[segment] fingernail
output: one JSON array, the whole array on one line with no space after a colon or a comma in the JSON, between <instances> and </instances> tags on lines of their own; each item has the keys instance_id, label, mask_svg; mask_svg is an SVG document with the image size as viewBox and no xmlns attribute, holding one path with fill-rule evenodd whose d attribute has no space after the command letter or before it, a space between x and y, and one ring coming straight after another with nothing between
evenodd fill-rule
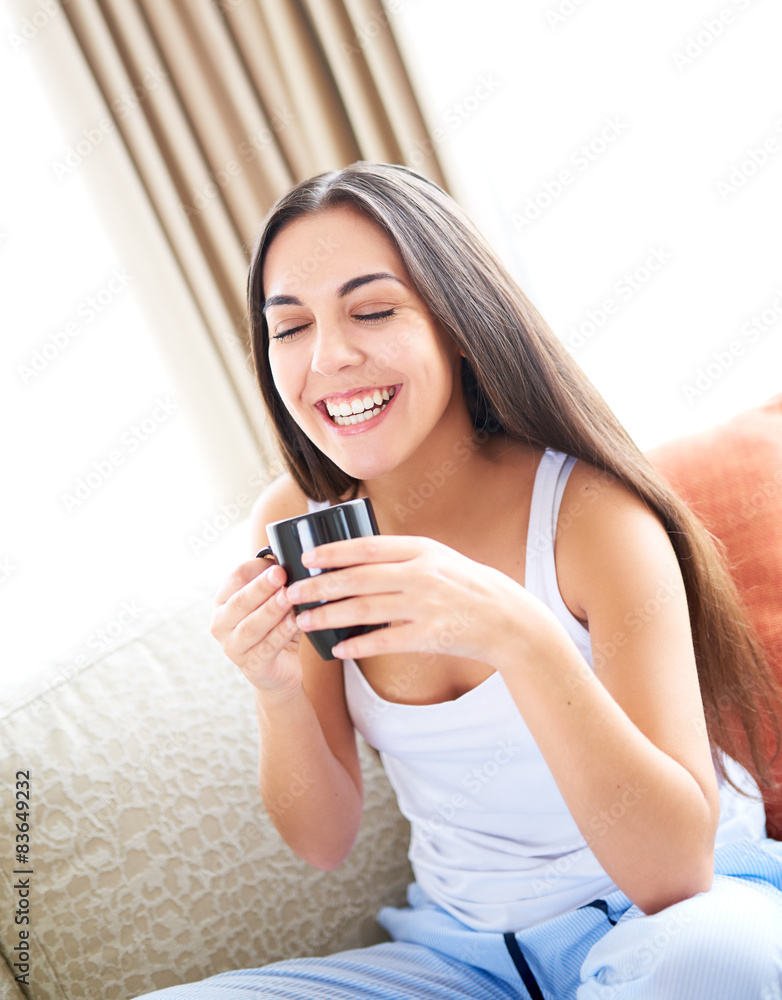
<instances>
[{"instance_id":1,"label":"fingernail","mask_svg":"<svg viewBox=\"0 0 782 1000\"><path fill-rule=\"evenodd\" d=\"M281 588L277 593L276 600L279 606L283 607L290 602L289 601L285 588Z\"/></svg>"},{"instance_id":2,"label":"fingernail","mask_svg":"<svg viewBox=\"0 0 782 1000\"><path fill-rule=\"evenodd\" d=\"M310 620L311 616L309 611L304 611L298 615L296 620L299 627L303 629L310 625Z\"/></svg>"}]
</instances>

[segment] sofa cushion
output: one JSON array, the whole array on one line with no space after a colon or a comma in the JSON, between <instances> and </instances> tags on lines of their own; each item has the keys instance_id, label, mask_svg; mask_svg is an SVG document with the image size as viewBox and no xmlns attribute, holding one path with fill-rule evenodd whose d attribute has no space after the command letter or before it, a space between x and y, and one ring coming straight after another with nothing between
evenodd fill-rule
<instances>
[{"instance_id":1,"label":"sofa cushion","mask_svg":"<svg viewBox=\"0 0 782 1000\"><path fill-rule=\"evenodd\" d=\"M714 536L724 543L734 578L745 604L749 618L776 674L782 681L782 394L762 405L744 412L720 425L656 447L647 453L648 457ZM777 790L763 789L769 835L782 840L782 758L781 753L774 764L774 776L781 784Z\"/></svg>"},{"instance_id":2,"label":"sofa cushion","mask_svg":"<svg viewBox=\"0 0 782 1000\"><path fill-rule=\"evenodd\" d=\"M265 812L257 788L258 738L251 687L208 632L215 586L189 605L157 616L119 646L80 668L67 668L0 714L0 769L5 797L17 770L31 771L32 800L30 986L25 995L40 1000L135 996L170 985L303 954L324 954L388 939L374 919L381 904L402 905L412 876L407 858L409 832L376 754L360 741L366 807L359 838L349 858L337 872L321 872L305 864L286 846ZM0 866L0 953L8 959L20 938L13 917L17 894L10 865ZM0 819L1 843L13 843L12 815L5 804Z\"/></svg>"}]
</instances>

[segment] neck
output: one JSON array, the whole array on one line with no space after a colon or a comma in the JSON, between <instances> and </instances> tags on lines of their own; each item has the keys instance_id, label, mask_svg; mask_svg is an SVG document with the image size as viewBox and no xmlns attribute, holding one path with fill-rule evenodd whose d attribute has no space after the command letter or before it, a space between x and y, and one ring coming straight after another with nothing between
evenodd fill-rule
<instances>
[{"instance_id":1,"label":"neck","mask_svg":"<svg viewBox=\"0 0 782 1000\"><path fill-rule=\"evenodd\" d=\"M437 459L433 461L430 453L426 460L416 460L403 470L397 469L387 475L361 483L358 496L367 496L371 500L380 531L385 534L415 535L443 539L451 530L462 527L477 515L485 519L487 508L484 503L488 498L510 453L518 451L521 444L501 434L491 434L466 428L464 433L449 441L437 451Z\"/></svg>"}]
</instances>

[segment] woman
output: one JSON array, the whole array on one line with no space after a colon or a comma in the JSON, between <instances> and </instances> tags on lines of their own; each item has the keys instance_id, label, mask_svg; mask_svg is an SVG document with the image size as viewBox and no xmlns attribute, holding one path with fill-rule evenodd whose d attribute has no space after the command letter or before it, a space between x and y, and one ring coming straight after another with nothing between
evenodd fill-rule
<instances>
[{"instance_id":1,"label":"woman","mask_svg":"<svg viewBox=\"0 0 782 1000\"><path fill-rule=\"evenodd\" d=\"M355 842L363 810L354 727L378 748L412 830L409 908L384 908L378 916L392 942L330 957L294 960L162 991L155 997L360 997L705 998L782 997L782 847L765 839L762 803L737 791L755 788L750 775L766 779L757 707L773 712L780 696L744 624L731 583L706 533L654 472L600 397L455 204L435 185L404 167L359 163L298 185L271 210L254 250L248 285L254 361L262 394L289 469L254 506L254 545L266 545L265 524L357 496L370 497L382 535L321 546L310 554L310 566L334 570L286 588L284 570L257 560L241 564L219 592L211 631L254 686L261 738L260 792L283 838L302 858L322 869L338 868ZM303 636L311 629L388 622L390 626L346 640L324 664ZM286 811L271 808L303 768L314 780ZM295 618L293 604L331 601Z\"/></svg>"}]
</instances>

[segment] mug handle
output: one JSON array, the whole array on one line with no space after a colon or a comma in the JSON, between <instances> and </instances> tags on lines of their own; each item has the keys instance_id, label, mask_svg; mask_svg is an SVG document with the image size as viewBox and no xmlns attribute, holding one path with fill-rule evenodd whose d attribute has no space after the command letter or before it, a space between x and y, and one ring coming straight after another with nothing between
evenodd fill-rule
<instances>
[{"instance_id":1,"label":"mug handle","mask_svg":"<svg viewBox=\"0 0 782 1000\"><path fill-rule=\"evenodd\" d=\"M277 566L278 564L277 559L272 550L270 546L266 546L257 553L255 558L260 558L271 559Z\"/></svg>"}]
</instances>

